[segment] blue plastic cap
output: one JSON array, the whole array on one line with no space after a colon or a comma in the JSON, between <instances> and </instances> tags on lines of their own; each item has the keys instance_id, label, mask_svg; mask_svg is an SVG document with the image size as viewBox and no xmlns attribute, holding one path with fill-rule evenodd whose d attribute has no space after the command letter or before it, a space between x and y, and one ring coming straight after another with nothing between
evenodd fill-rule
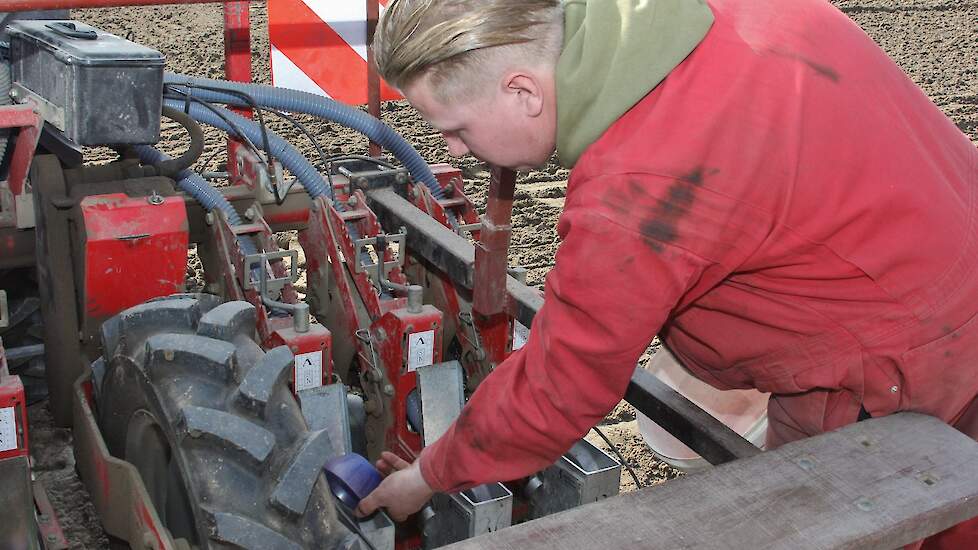
<instances>
[{"instance_id":1,"label":"blue plastic cap","mask_svg":"<svg viewBox=\"0 0 978 550\"><path fill-rule=\"evenodd\" d=\"M349 453L329 460L324 467L325 472L331 491L335 497L352 510L358 506L361 500L373 491L382 482L382 475L368 460L356 453Z\"/></svg>"}]
</instances>

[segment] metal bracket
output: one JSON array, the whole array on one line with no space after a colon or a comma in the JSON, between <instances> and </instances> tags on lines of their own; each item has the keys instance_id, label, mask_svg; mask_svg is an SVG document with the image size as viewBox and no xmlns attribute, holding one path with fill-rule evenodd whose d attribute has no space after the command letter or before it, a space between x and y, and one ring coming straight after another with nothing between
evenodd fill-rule
<instances>
[{"instance_id":1,"label":"metal bracket","mask_svg":"<svg viewBox=\"0 0 978 550\"><path fill-rule=\"evenodd\" d=\"M383 261L383 257L386 250L378 250L377 245L378 237L371 237L369 238L358 239L354 242L355 248L355 257L354 269L356 273L367 272L371 279L375 279L378 263ZM406 236L405 232L394 234L388 234L382 236L388 245L391 243L397 243L398 249L395 260L383 262L383 276L386 279L387 274L394 269L403 266ZM369 245L375 247L375 252L378 257L376 262L369 264L361 261L365 247ZM373 281L378 284L381 281Z\"/></svg>"},{"instance_id":2,"label":"metal bracket","mask_svg":"<svg viewBox=\"0 0 978 550\"><path fill-rule=\"evenodd\" d=\"M36 106L36 110L43 120L53 125L59 130L63 132L66 130L66 124L64 110L45 99L20 83L14 82L11 86L10 97L18 103L24 104L31 100L35 102Z\"/></svg>"},{"instance_id":3,"label":"metal bracket","mask_svg":"<svg viewBox=\"0 0 978 550\"><path fill-rule=\"evenodd\" d=\"M251 267L258 263L260 280L266 280L264 288L271 292L278 292L288 284L294 283L298 278L298 250L285 250L273 252L265 252L245 256L243 269L240 270L242 279L241 283L244 290L256 289L262 287L261 283L257 286L251 281ZM290 258L290 273L289 277L273 278L268 278L267 262L283 259L287 257Z\"/></svg>"},{"instance_id":4,"label":"metal bracket","mask_svg":"<svg viewBox=\"0 0 978 550\"><path fill-rule=\"evenodd\" d=\"M480 231L483 226L482 221L470 224L459 224L455 232L464 237L464 232L468 232L471 233L475 231Z\"/></svg>"},{"instance_id":5,"label":"metal bracket","mask_svg":"<svg viewBox=\"0 0 978 550\"><path fill-rule=\"evenodd\" d=\"M531 512L530 517L534 519L596 501L618 494L622 467L614 458L585 440L580 440L553 465L537 474L530 482L535 487L528 487L531 504Z\"/></svg>"},{"instance_id":6,"label":"metal bracket","mask_svg":"<svg viewBox=\"0 0 978 550\"><path fill-rule=\"evenodd\" d=\"M35 213L33 201L33 194L28 192L15 196L16 227L19 229L30 229L36 227Z\"/></svg>"},{"instance_id":7,"label":"metal bracket","mask_svg":"<svg viewBox=\"0 0 978 550\"><path fill-rule=\"evenodd\" d=\"M503 484L482 485L456 494L436 494L433 498L423 528L425 548L434 548L470 538L481 534L493 532L511 526L512 516L513 495Z\"/></svg>"},{"instance_id":8,"label":"metal bracket","mask_svg":"<svg viewBox=\"0 0 978 550\"><path fill-rule=\"evenodd\" d=\"M325 429L329 435L334 457L353 452L346 386L338 383L298 391L298 397L302 413L310 430L316 430Z\"/></svg>"},{"instance_id":9,"label":"metal bracket","mask_svg":"<svg viewBox=\"0 0 978 550\"><path fill-rule=\"evenodd\" d=\"M417 368L418 386L421 395L422 413L422 429L423 443L426 447L432 444L443 435L459 415L464 404L464 396L463 371L461 365L458 361L450 361Z\"/></svg>"}]
</instances>

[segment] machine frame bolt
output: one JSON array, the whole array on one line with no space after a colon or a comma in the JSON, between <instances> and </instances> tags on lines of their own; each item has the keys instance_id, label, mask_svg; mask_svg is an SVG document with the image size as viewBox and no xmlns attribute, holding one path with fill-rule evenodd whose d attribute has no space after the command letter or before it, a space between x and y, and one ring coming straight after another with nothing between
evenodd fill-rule
<instances>
[{"instance_id":1,"label":"machine frame bolt","mask_svg":"<svg viewBox=\"0 0 978 550\"><path fill-rule=\"evenodd\" d=\"M154 206L163 204L166 200L154 190L153 190L151 195L147 199L148 203Z\"/></svg>"}]
</instances>

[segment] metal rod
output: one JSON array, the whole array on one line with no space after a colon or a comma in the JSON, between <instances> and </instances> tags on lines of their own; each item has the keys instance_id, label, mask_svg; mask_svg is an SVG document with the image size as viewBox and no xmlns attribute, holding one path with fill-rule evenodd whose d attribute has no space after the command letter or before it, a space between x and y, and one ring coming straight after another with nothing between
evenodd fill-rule
<instances>
[{"instance_id":1,"label":"metal rod","mask_svg":"<svg viewBox=\"0 0 978 550\"><path fill-rule=\"evenodd\" d=\"M367 56L367 76L368 110L369 114L379 119L381 114L380 109L381 100L380 87L380 79L376 69L374 53L372 46L373 38L379 18L379 0L365 0L367 13L366 22ZM380 145L371 141L369 145L369 156L379 156L381 152Z\"/></svg>"}]
</instances>

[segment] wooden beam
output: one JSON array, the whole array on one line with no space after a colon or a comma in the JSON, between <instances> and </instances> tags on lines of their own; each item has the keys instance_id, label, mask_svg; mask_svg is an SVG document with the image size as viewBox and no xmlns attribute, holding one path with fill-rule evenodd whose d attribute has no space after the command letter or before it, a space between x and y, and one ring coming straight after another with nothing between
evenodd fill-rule
<instances>
[{"instance_id":1,"label":"wooden beam","mask_svg":"<svg viewBox=\"0 0 978 550\"><path fill-rule=\"evenodd\" d=\"M978 515L978 443L935 418L913 413L904 413L857 423L837 431L793 443L748 459L735 461L710 470L515 526L446 547L454 550L644 548L879 549L896 549Z\"/></svg>"}]
</instances>

